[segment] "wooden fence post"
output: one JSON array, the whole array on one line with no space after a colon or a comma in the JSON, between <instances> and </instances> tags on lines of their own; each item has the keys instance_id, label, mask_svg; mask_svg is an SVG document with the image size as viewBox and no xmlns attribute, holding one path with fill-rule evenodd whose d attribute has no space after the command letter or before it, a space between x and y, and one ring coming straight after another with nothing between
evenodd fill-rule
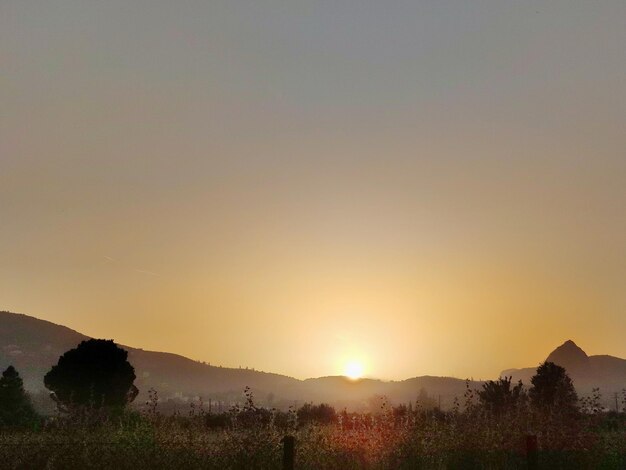
<instances>
[{"instance_id":1,"label":"wooden fence post","mask_svg":"<svg viewBox=\"0 0 626 470\"><path fill-rule=\"evenodd\" d=\"M538 443L536 435L526 435L526 450L527 468L530 470L534 470L538 469Z\"/></svg>"},{"instance_id":2,"label":"wooden fence post","mask_svg":"<svg viewBox=\"0 0 626 470\"><path fill-rule=\"evenodd\" d=\"M294 436L287 435L282 439L283 447L283 470L294 470L295 452L295 440Z\"/></svg>"}]
</instances>

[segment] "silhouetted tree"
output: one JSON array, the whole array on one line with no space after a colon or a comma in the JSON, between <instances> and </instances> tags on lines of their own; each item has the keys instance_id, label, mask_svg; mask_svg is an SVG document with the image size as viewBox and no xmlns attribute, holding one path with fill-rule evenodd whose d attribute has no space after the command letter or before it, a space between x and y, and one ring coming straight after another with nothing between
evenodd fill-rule
<instances>
[{"instance_id":1,"label":"silhouetted tree","mask_svg":"<svg viewBox=\"0 0 626 470\"><path fill-rule=\"evenodd\" d=\"M538 367L537 372L531 379L532 386L529 391L529 395L531 404L535 409L546 412L569 413L577 411L578 398L572 381L563 367L551 362L544 362Z\"/></svg>"},{"instance_id":2,"label":"silhouetted tree","mask_svg":"<svg viewBox=\"0 0 626 470\"><path fill-rule=\"evenodd\" d=\"M517 385L511 386L512 377L502 377L495 381L489 381L482 385L482 390L478 391L479 400L484 407L495 414L500 414L517 406L525 399L525 395L522 382L520 380Z\"/></svg>"},{"instance_id":3,"label":"silhouetted tree","mask_svg":"<svg viewBox=\"0 0 626 470\"><path fill-rule=\"evenodd\" d=\"M68 351L60 357L58 363L44 376L44 385L53 392L53 397L62 410L76 406L109 407L121 407L134 400L138 392L133 383L136 377L132 366L127 360L128 352L117 346L112 340L90 339L79 344L77 348Z\"/></svg>"},{"instance_id":4,"label":"silhouetted tree","mask_svg":"<svg viewBox=\"0 0 626 470\"><path fill-rule=\"evenodd\" d=\"M19 374L13 366L9 366L3 373L0 379L0 425L7 426L18 426L32 424L37 417L37 415L31 403L30 398L23 388L23 382Z\"/></svg>"},{"instance_id":5,"label":"silhouetted tree","mask_svg":"<svg viewBox=\"0 0 626 470\"><path fill-rule=\"evenodd\" d=\"M337 419L337 415L335 409L330 405L323 403L318 405L314 405L310 403L306 403L297 410L298 422L302 424L316 423L319 424L329 424L335 422Z\"/></svg>"}]
</instances>

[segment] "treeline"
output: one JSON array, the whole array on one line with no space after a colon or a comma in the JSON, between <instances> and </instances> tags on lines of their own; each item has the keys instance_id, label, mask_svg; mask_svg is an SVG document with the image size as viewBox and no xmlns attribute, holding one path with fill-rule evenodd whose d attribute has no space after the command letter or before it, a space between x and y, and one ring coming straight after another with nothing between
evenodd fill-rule
<instances>
[{"instance_id":1,"label":"treeline","mask_svg":"<svg viewBox=\"0 0 626 470\"><path fill-rule=\"evenodd\" d=\"M89 412L120 414L139 394L134 384L135 374L134 369L127 359L127 352L112 341L91 339L64 353L43 379L60 416L83 415ZM571 417L581 413L598 413L604 411L600 405L601 397L599 390L595 389L591 397L579 399L571 379L564 368L550 362L545 362L539 366L527 389L521 381L514 385L509 376L484 383L478 391L471 389L468 381L465 396L455 399L453 407L448 413L461 413L477 407L485 413L497 416L505 414L534 412L552 416ZM213 410L201 401L187 403L187 410L182 410L171 401L160 401L155 390L150 390L148 400L142 407L147 414L172 414L176 418L191 416L202 417L207 427L225 427L235 422L242 424L276 425L281 427L300 426L311 424L340 424L344 427L353 426L356 414L342 410L338 411L330 405L307 403L299 407L291 406L287 412L256 404L250 388L244 390L244 402ZM35 426L43 421L35 411L32 401L24 389L18 372L10 365L0 378L0 426ZM446 415L422 388L415 402L392 406L384 397L376 396L371 399L370 413L361 413L360 424L367 426L374 422L377 415L386 414L398 423L424 413ZM622 410L626 409L626 389L620 399ZM616 398L616 413L620 404Z\"/></svg>"},{"instance_id":2,"label":"treeline","mask_svg":"<svg viewBox=\"0 0 626 470\"><path fill-rule=\"evenodd\" d=\"M125 353L110 341L91 340L66 353L44 377L44 384L53 395L57 409L56 415L44 418L36 415L17 371L12 367L6 368L0 381L0 462L9 468L143 468L280 469L282 444L285 437L294 438L297 446L296 469L379 468L384 469L445 468L529 468L528 451L524 444L530 436L537 445L537 468L600 468L619 470L626 469L626 390L621 397L621 412L603 410L597 389L592 396L579 399L565 370L549 361L541 365L528 387L504 377L475 389L467 381L465 394L455 400L451 408L442 411L424 391L418 395L423 400L394 406L383 397L374 397L370 413L354 413L336 409L329 405L308 403L282 411L258 405L250 388L245 389L242 402L216 413L200 399L188 402L186 408L170 414L162 412L167 401L160 400L155 390L150 390L146 402L137 407L128 407L137 397L132 367L127 363Z\"/></svg>"}]
</instances>

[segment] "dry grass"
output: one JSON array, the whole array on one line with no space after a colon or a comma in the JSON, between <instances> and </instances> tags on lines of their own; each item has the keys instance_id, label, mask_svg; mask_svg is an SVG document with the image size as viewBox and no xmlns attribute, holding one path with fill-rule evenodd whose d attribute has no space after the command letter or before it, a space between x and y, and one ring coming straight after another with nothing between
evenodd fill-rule
<instances>
[{"instance_id":1,"label":"dry grass","mask_svg":"<svg viewBox=\"0 0 626 470\"><path fill-rule=\"evenodd\" d=\"M37 430L4 430L0 436L0 467L32 469L100 468L131 469L155 468L252 469L281 469L281 438L289 433L296 437L296 469L443 469L452 468L509 469L526 468L524 437L530 433L538 435L540 446L540 468L626 469L626 415L599 411L568 416L542 416L525 407L496 416L477 406L467 396L464 405L448 412L384 408L378 415L341 413L333 424L298 424L296 412L282 413L255 408L251 395L245 404L220 417L209 415L197 405L185 416L163 416L157 411L156 402L141 413L128 411L114 416L92 414L50 420Z\"/></svg>"}]
</instances>

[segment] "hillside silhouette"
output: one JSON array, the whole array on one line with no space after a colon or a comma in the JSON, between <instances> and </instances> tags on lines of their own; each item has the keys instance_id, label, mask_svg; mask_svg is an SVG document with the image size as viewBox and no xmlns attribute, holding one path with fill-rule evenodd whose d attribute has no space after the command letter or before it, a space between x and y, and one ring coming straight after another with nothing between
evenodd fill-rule
<instances>
[{"instance_id":1,"label":"hillside silhouette","mask_svg":"<svg viewBox=\"0 0 626 470\"><path fill-rule=\"evenodd\" d=\"M192 360L177 354L149 351L122 345L128 352L128 360L135 368L137 378L134 382L141 392L139 398L144 399L149 388L154 388L162 398L219 395L226 399L229 394L240 395L245 386L249 386L255 390L269 393L298 386L298 380L287 376L245 369L239 369L213 366ZM91 338L66 327L25 315L8 312L0 312L0 366L14 365L23 376L25 388L32 391L44 390L43 377L58 360L62 353Z\"/></svg>"},{"instance_id":2,"label":"hillside silhouette","mask_svg":"<svg viewBox=\"0 0 626 470\"><path fill-rule=\"evenodd\" d=\"M428 398L430 402L450 406L455 396L461 396L465 390L465 379L425 376L390 382L374 379L363 379L354 381L342 376L325 377L302 380L283 375L242 368L219 367L192 360L177 354L149 351L122 345L128 352L128 359L135 369L137 377L135 383L140 391L138 402L145 400L149 389L155 389L161 398L192 399L200 396L227 403L241 398L241 394L246 385L251 388L259 402L285 409L294 403L315 402L325 402L351 409L366 409L374 396L384 396L392 402L405 402ZM0 311L0 368L12 364L19 370L24 379L25 388L32 392L44 391L43 377L57 361L61 354L90 338L69 328L22 314ZM482 382L474 382L475 387Z\"/></svg>"},{"instance_id":3,"label":"hillside silhouette","mask_svg":"<svg viewBox=\"0 0 626 470\"><path fill-rule=\"evenodd\" d=\"M324 402L351 409L365 409L375 405L376 397L384 397L393 403L404 403L420 399L421 404L451 406L454 397L461 397L466 390L466 381L459 378L424 376L398 381L385 381L374 379L351 380L339 375L301 380L283 375L249 369L221 367L198 362L177 354L149 351L122 345L128 352L128 359L135 369L137 378L134 384L140 389L139 402L145 400L149 389L155 389L161 398L183 400L202 397L224 405L240 399L245 386L250 387L259 403L284 408L297 403L312 402ZM91 338L69 328L22 314L0 311L0 369L12 365L20 371L26 389L32 392L44 391L43 377L58 360L62 353ZM588 356L570 340L548 355L547 359L566 368L579 392L585 394L593 387L600 387L605 395L622 389L626 383L626 360L610 356ZM513 376L514 382L521 379L527 387L537 367L521 369L509 369L502 372L502 376ZM472 381L469 385L478 389L483 382Z\"/></svg>"},{"instance_id":4,"label":"hillside silhouette","mask_svg":"<svg viewBox=\"0 0 626 470\"><path fill-rule=\"evenodd\" d=\"M611 394L619 392L626 387L626 360L608 355L588 355L576 344L572 340L568 340L553 351L547 356L546 361L552 362L565 368L573 380L577 390L582 395L589 394L593 388L599 387L606 399ZM527 385L530 379L536 372L536 366L518 369L508 369L501 372L501 376L512 376L514 381L521 380Z\"/></svg>"}]
</instances>

